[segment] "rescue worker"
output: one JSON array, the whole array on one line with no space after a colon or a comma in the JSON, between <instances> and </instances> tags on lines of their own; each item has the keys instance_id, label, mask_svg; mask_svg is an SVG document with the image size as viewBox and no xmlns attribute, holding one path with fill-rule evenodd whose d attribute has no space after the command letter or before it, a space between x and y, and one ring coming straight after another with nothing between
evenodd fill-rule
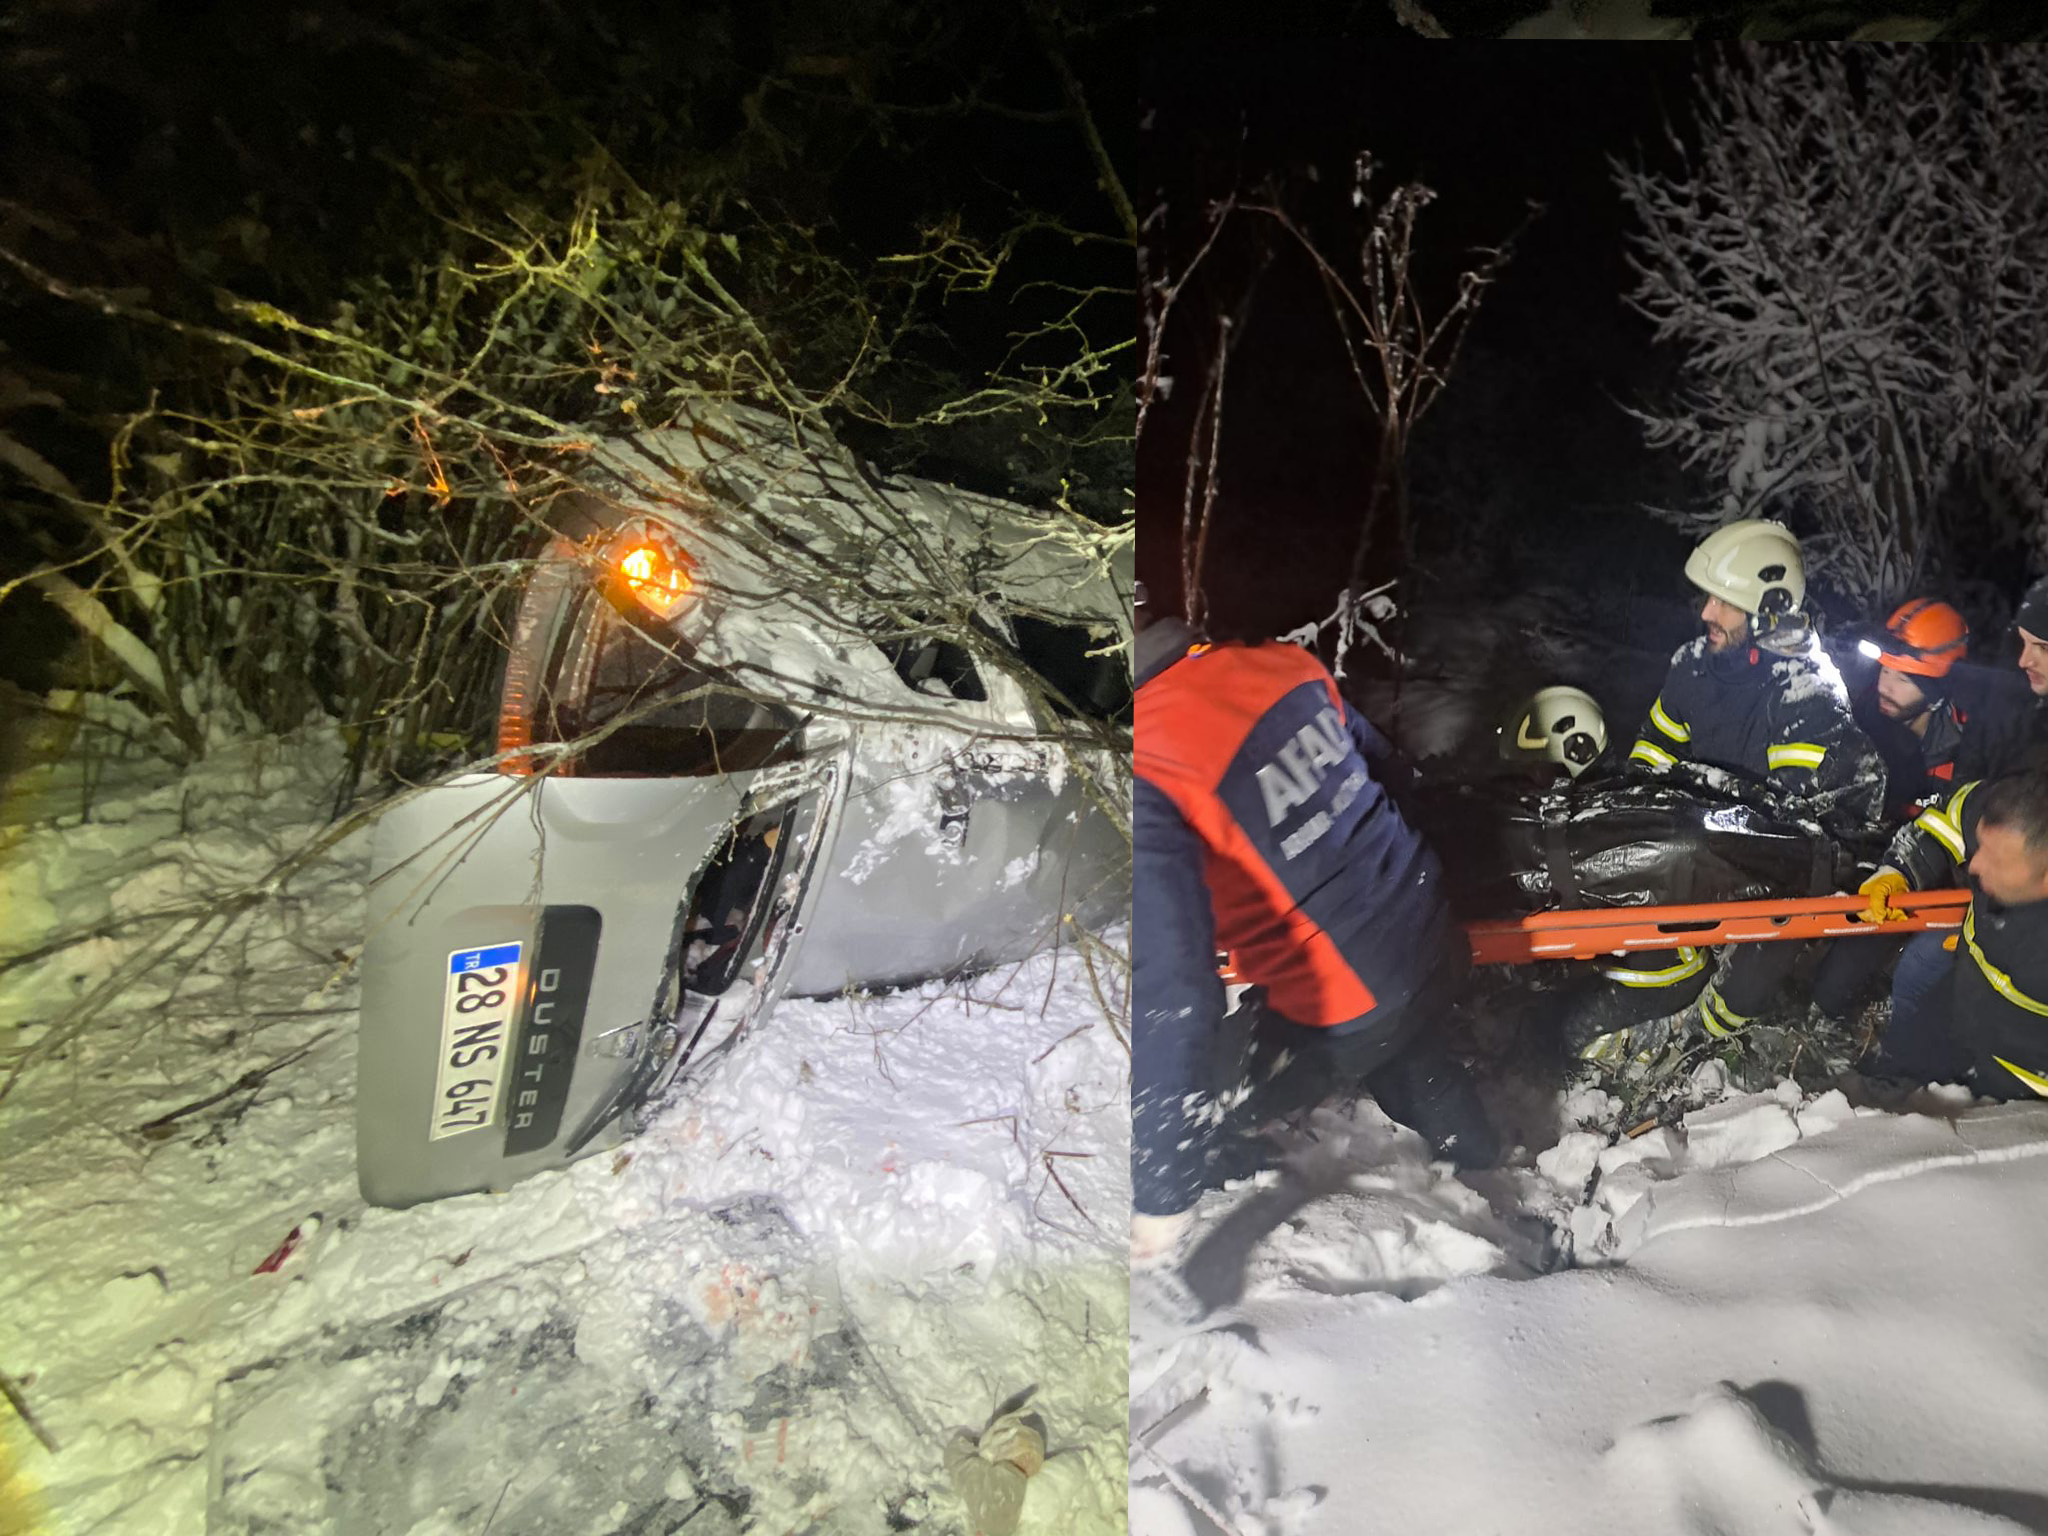
<instances>
[{"instance_id":1,"label":"rescue worker","mask_svg":"<svg viewBox=\"0 0 2048 1536\"><path fill-rule=\"evenodd\" d=\"M2000 776L2022 766L2028 702L2018 677L1973 666L1966 660L1970 629L1960 612L1946 603L1923 597L1901 604L1888 618L1882 640L1865 640L1858 649L1879 664L1874 694L1878 718L1869 722L1869 733L1885 762L1888 782L1886 820L1908 821L1940 806L1960 782ZM1851 1017L1897 957L1905 942L1874 938L1832 942L1814 974L1811 999L1823 1014L1839 1020Z\"/></svg>"},{"instance_id":2,"label":"rescue worker","mask_svg":"<svg viewBox=\"0 0 2048 1536\"><path fill-rule=\"evenodd\" d=\"M1972 898L1960 936L1922 933L1907 948L1894 977L1892 1018L1883 1041L1878 1070L1928 1081L1970 1080L1977 1092L1999 1098L2048 1096L2048 770L2037 769L1997 780L1964 784L1945 804L1900 830L1876 879L1866 889L1872 903L1863 920L1882 921L1893 912L1888 899L1901 890L1949 887L1966 870Z\"/></svg>"},{"instance_id":3,"label":"rescue worker","mask_svg":"<svg viewBox=\"0 0 2048 1536\"><path fill-rule=\"evenodd\" d=\"M1699 615L1706 633L1679 649L1628 760L1633 771L1665 776L1690 763L1735 772L1769 783L1833 835L1859 834L1874 824L1884 792L1884 767L1866 736L1854 724L1845 685L1802 612L1806 591L1800 548L1791 532L1773 521L1744 520L1719 528L1690 553L1684 574L1706 596ZM1711 978L1711 954L1691 947L1634 954L1601 967L1606 983L1578 1002L1566 1020L1565 1045L1584 1059L1618 1062L1630 1054L1644 1059L1696 1026L1717 1037L1734 1035L1764 1010L1798 958L1797 944L1751 944L1734 950L1719 981Z\"/></svg>"},{"instance_id":4,"label":"rescue worker","mask_svg":"<svg viewBox=\"0 0 2048 1536\"><path fill-rule=\"evenodd\" d=\"M1421 1132L1438 1154L1468 1167L1492 1164L1498 1148L1470 1078L1437 1041L1437 1026L1469 968L1469 948L1447 913L1438 861L1397 810L1387 786L1398 765L1389 742L1344 703L1333 679L1310 653L1286 642L1202 644L1181 621L1152 615L1141 590L1137 609L1134 832L1133 1263L1157 1262L1176 1245L1201 1190L1215 1183L1260 1125L1363 1084L1390 1117ZM1228 1018L1215 957L1227 950L1252 990Z\"/></svg>"},{"instance_id":5,"label":"rescue worker","mask_svg":"<svg viewBox=\"0 0 2048 1536\"><path fill-rule=\"evenodd\" d=\"M2018 665L2036 699L2048 699L2048 576L2043 576L2030 585L2023 597L2015 621L2021 647Z\"/></svg>"},{"instance_id":6,"label":"rescue worker","mask_svg":"<svg viewBox=\"0 0 2048 1536\"><path fill-rule=\"evenodd\" d=\"M1418 766L1418 780L1431 786L1500 784L1520 790L1546 788L1558 782L1560 771L1575 780L1599 762L1609 743L1603 710L1590 694L1576 687L1551 684L1523 697L1511 708L1465 734L1449 749L1424 757Z\"/></svg>"},{"instance_id":7,"label":"rescue worker","mask_svg":"<svg viewBox=\"0 0 2048 1536\"><path fill-rule=\"evenodd\" d=\"M1863 641L1861 651L1879 663L1874 700L1880 719L1870 733L1887 766L1889 808L1905 819L1952 793L1958 783L2001 775L2016 767L2024 736L2027 699L2017 678L1967 664L1969 629L1961 613L1947 603L1918 597L1899 606L1887 620L1883 640Z\"/></svg>"},{"instance_id":8,"label":"rescue worker","mask_svg":"<svg viewBox=\"0 0 2048 1536\"><path fill-rule=\"evenodd\" d=\"M2048 575L2033 582L2024 595L2015 622L2021 647L2017 666L2027 682L2035 702L2028 725L2028 752L2033 766L2042 766L2048 757Z\"/></svg>"}]
</instances>

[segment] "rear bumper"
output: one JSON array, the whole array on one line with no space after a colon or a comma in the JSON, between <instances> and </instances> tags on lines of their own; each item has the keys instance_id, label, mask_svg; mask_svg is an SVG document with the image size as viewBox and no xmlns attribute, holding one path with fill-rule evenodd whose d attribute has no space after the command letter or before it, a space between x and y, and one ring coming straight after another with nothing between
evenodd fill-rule
<instances>
[{"instance_id":1,"label":"rear bumper","mask_svg":"<svg viewBox=\"0 0 2048 1536\"><path fill-rule=\"evenodd\" d=\"M542 780L480 775L416 794L386 813L376 833L363 976L357 1116L359 1178L365 1198L378 1205L404 1205L452 1194L502 1188L569 1158L569 1143L633 1076L663 984L662 967L698 876L745 803L745 779ZM451 956L470 949L521 944L520 992L488 1124L448 1135L436 1099L442 1063L444 994ZM579 1150L592 1150L618 1139L614 1126Z\"/></svg>"}]
</instances>

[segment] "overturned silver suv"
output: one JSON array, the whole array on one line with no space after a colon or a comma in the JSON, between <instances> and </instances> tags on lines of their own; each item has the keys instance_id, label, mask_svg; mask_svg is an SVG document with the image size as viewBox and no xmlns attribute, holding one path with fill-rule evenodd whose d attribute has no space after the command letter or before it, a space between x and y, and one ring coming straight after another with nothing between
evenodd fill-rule
<instances>
[{"instance_id":1,"label":"overturned silver suv","mask_svg":"<svg viewBox=\"0 0 2048 1536\"><path fill-rule=\"evenodd\" d=\"M359 1177L366 1199L387 1206L495 1188L618 1141L786 994L811 996L908 983L1011 961L1128 911L1129 545L1128 534L919 481L876 479L844 452L755 413L727 410L683 426L593 446L588 468L547 513L547 544L530 571L508 648L495 766L410 795L385 814L377 832L364 969L357 1120Z\"/></svg>"}]
</instances>

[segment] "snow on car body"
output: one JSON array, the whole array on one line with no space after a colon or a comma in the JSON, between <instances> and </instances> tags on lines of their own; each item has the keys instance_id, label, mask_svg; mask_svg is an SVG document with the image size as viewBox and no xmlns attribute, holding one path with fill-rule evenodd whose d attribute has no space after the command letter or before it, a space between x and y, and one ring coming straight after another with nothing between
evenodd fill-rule
<instances>
[{"instance_id":1,"label":"snow on car body","mask_svg":"<svg viewBox=\"0 0 2048 1536\"><path fill-rule=\"evenodd\" d=\"M1129 545L1049 515L922 481L868 482L840 456L798 446L768 418L738 413L602 445L528 581L508 653L498 772L468 774L400 801L379 823L365 955L357 1122L359 1175L366 1198L387 1205L499 1187L621 1138L639 1107L705 1062L780 996L894 985L1010 962L1056 941L1061 923L1097 924L1128 908L1128 842L1108 745L1128 715Z\"/></svg>"}]
</instances>

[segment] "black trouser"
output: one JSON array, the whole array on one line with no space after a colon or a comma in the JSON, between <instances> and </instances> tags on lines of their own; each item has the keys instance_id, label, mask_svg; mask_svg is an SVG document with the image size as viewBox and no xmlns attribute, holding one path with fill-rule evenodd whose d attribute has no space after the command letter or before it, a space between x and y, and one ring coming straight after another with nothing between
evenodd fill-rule
<instances>
[{"instance_id":1,"label":"black trouser","mask_svg":"<svg viewBox=\"0 0 2048 1536\"><path fill-rule=\"evenodd\" d=\"M1597 962L1598 970L1565 989L1559 1001L1564 1047L1574 1057L1599 1037L1676 1013L1691 1003L1713 976L1712 950L1675 949L1632 953Z\"/></svg>"},{"instance_id":2,"label":"black trouser","mask_svg":"<svg viewBox=\"0 0 2048 1536\"><path fill-rule=\"evenodd\" d=\"M1445 1049L1440 1038L1444 1016L1462 989L1470 962L1461 940L1452 941L1436 969L1414 996L1398 1006L1377 1008L1351 1028L1305 1027L1272 1011L1255 992L1239 1010L1249 1031L1249 1051L1230 1064L1229 1079L1247 1095L1231 1112L1226 1130L1243 1133L1340 1095L1368 1092L1390 1118L1421 1133L1436 1153L1466 1167L1486 1167L1498 1160L1499 1145L1469 1073Z\"/></svg>"},{"instance_id":3,"label":"black trouser","mask_svg":"<svg viewBox=\"0 0 2048 1536\"><path fill-rule=\"evenodd\" d=\"M1811 982L1812 1001L1831 1019L1849 1020L1864 1003L1878 996L1911 935L1876 935L1829 941Z\"/></svg>"},{"instance_id":4,"label":"black trouser","mask_svg":"<svg viewBox=\"0 0 2048 1536\"><path fill-rule=\"evenodd\" d=\"M1879 1074L1926 1082L1956 1082L1969 1077L1975 1054L1959 1040L1954 1015L1955 957L1936 932L1924 932L1905 939L1893 974L1892 1009L1873 1070Z\"/></svg>"},{"instance_id":5,"label":"black trouser","mask_svg":"<svg viewBox=\"0 0 2048 1536\"><path fill-rule=\"evenodd\" d=\"M1725 970L1714 984L1718 999L1734 1017L1721 1022L1746 1023L1765 1012L1778 997L1800 961L1806 945L1795 941L1779 941L1734 945Z\"/></svg>"},{"instance_id":6,"label":"black trouser","mask_svg":"<svg viewBox=\"0 0 2048 1536\"><path fill-rule=\"evenodd\" d=\"M1711 949L1636 952L1598 962L1599 974L1568 990L1560 1004L1565 1048L1574 1055L1603 1035L1678 1013L1692 1003L1715 977L1715 951ZM1717 1006L1711 1014L1719 1028L1735 1028L1767 1010L1799 961L1803 946L1796 942L1778 941L1736 945L1715 987Z\"/></svg>"}]
</instances>

